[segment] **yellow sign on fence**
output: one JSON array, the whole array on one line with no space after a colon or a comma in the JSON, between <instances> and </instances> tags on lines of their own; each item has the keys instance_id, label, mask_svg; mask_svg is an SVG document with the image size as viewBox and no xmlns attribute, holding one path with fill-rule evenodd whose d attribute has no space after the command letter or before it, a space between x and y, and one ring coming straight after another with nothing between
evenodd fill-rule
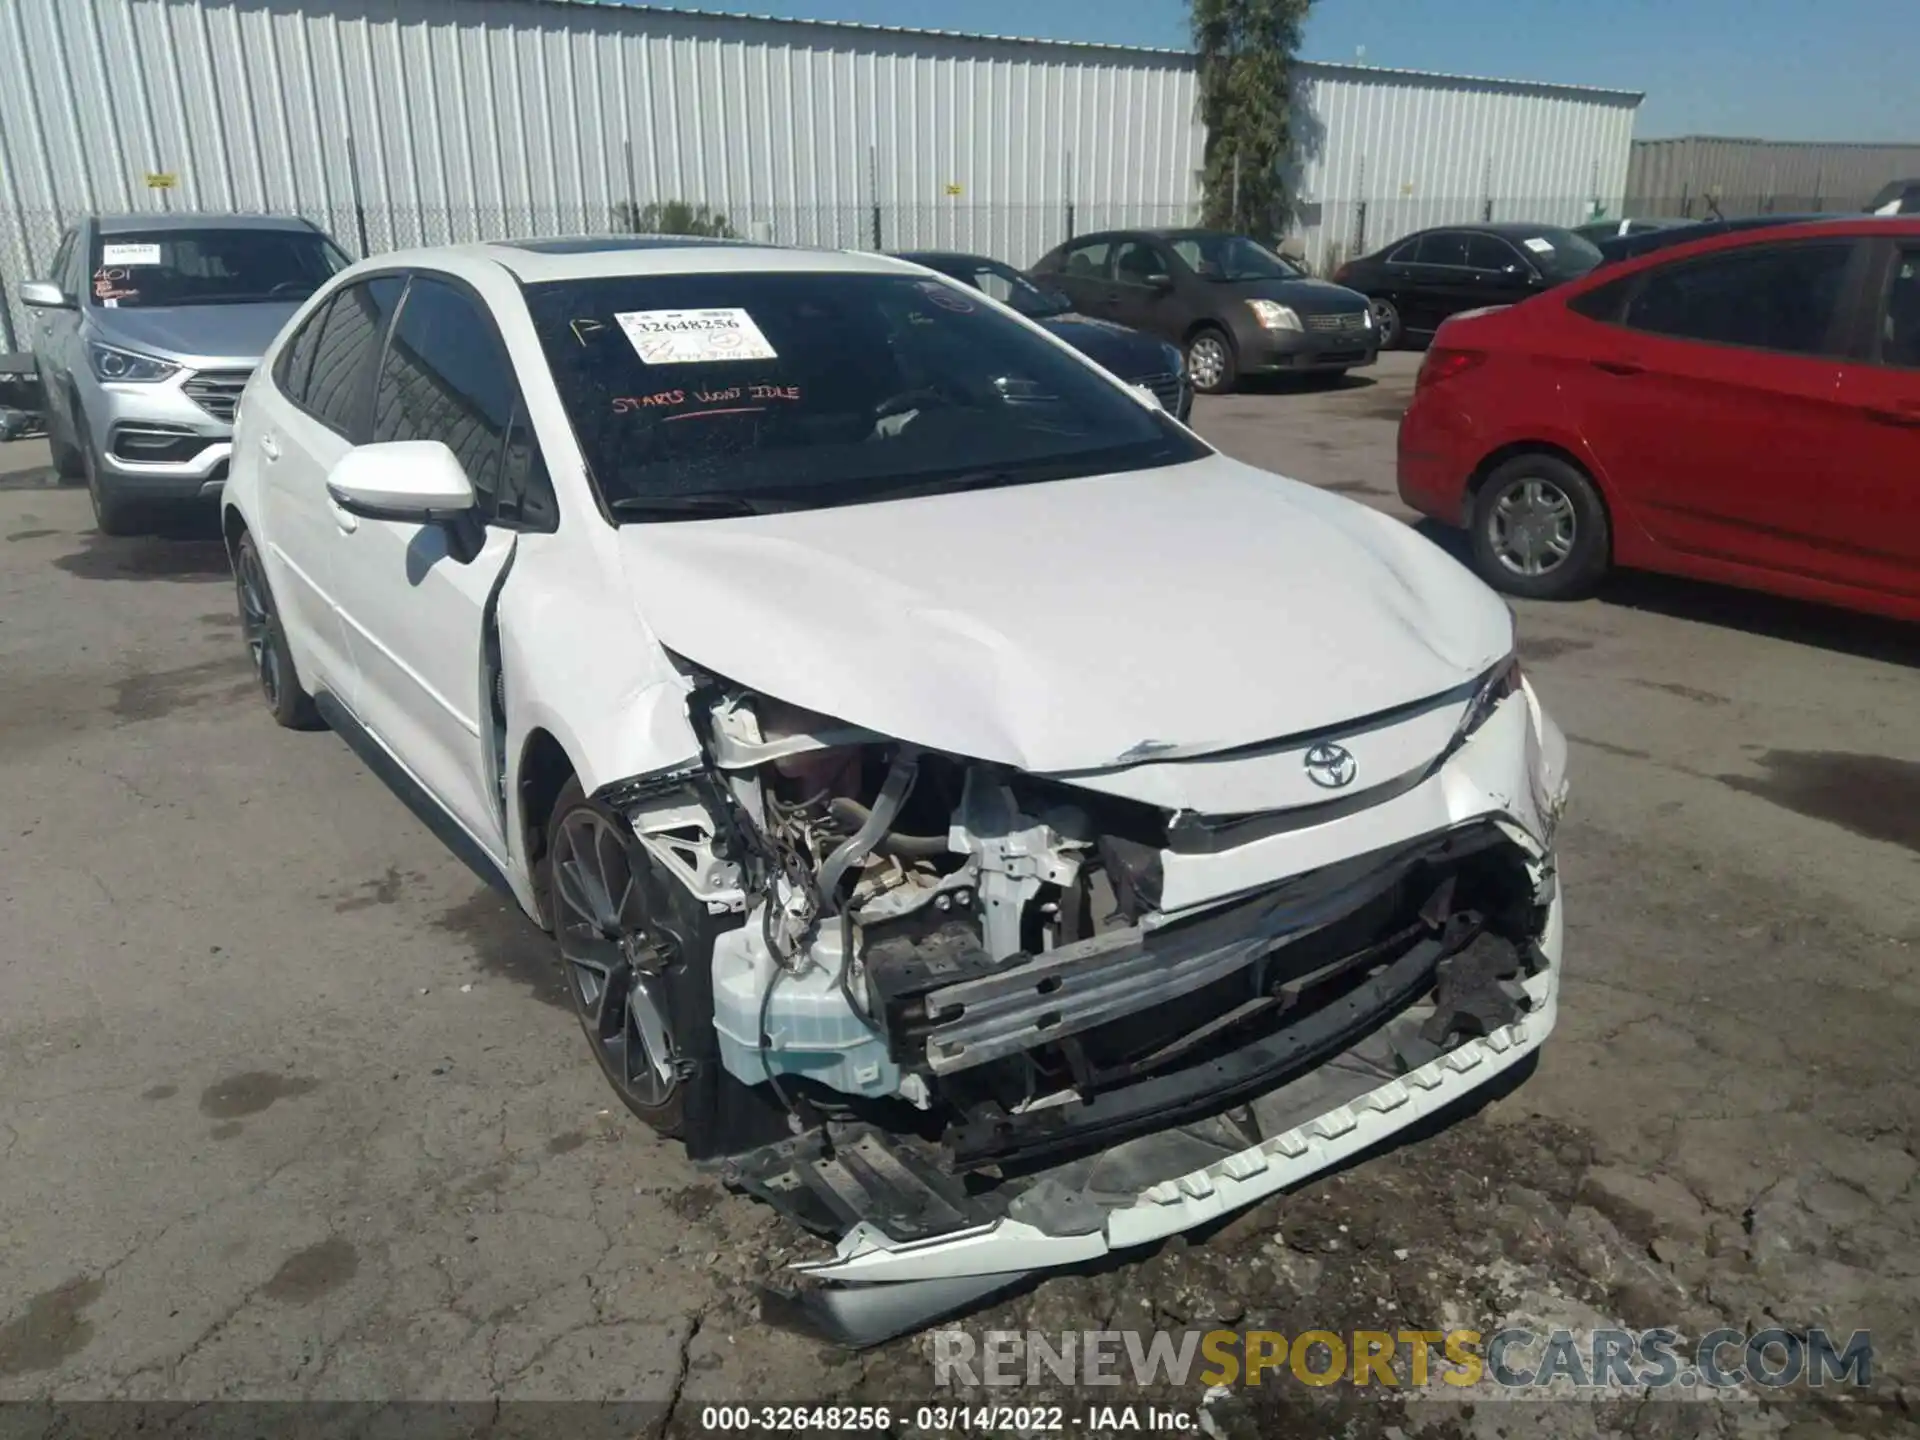
<instances>
[{"instance_id":1,"label":"yellow sign on fence","mask_svg":"<svg viewBox=\"0 0 1920 1440\"><path fill-rule=\"evenodd\" d=\"M177 177L174 173L148 172L145 178L145 183L149 188L158 189L170 189L175 187L177 183Z\"/></svg>"}]
</instances>

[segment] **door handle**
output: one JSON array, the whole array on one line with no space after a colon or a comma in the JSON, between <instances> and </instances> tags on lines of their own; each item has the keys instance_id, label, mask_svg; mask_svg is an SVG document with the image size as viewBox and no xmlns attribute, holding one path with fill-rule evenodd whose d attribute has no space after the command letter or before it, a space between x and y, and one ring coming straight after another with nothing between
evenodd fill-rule
<instances>
[{"instance_id":1,"label":"door handle","mask_svg":"<svg viewBox=\"0 0 1920 1440\"><path fill-rule=\"evenodd\" d=\"M270 434L263 434L259 442L259 447L262 454L267 461L272 462L277 461L280 455L280 451L276 441Z\"/></svg>"},{"instance_id":2,"label":"door handle","mask_svg":"<svg viewBox=\"0 0 1920 1440\"><path fill-rule=\"evenodd\" d=\"M1594 367L1606 373L1624 376L1638 375L1645 373L1645 366L1634 362L1614 360L1614 361L1596 359L1591 362Z\"/></svg>"},{"instance_id":3,"label":"door handle","mask_svg":"<svg viewBox=\"0 0 1920 1440\"><path fill-rule=\"evenodd\" d=\"M1864 408L1867 417L1879 423L1905 427L1920 427L1920 408L1894 408L1869 406Z\"/></svg>"}]
</instances>

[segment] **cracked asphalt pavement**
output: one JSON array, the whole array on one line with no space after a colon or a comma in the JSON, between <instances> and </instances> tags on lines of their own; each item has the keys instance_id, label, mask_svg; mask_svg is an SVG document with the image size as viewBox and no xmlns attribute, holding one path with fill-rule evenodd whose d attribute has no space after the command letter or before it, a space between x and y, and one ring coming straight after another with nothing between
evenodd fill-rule
<instances>
[{"instance_id":1,"label":"cracked asphalt pavement","mask_svg":"<svg viewBox=\"0 0 1920 1440\"><path fill-rule=\"evenodd\" d=\"M657 1425L687 1429L690 1400L906 1399L932 1391L926 1336L849 1357L761 1322L753 1287L811 1244L762 1207L719 1191L618 1109L589 1060L538 933L456 861L335 736L278 731L255 702L215 531L191 516L153 539L94 535L83 492L54 485L40 441L0 445L0 1333L0 1398L622 1399L654 1402ZM1920 632L1732 591L1630 576L1581 605L1519 605L1524 662L1572 741L1573 805L1561 837L1570 929L1559 1028L1527 1082L1460 1122L1122 1268L1057 1278L959 1323L965 1328L1491 1328L1516 1316L1550 1323L1873 1329L1877 1426L1912 1424L1920 1404L1920 1174L1915 1037L1920 1028ZM1228 452L1393 512L1392 441L1418 357L1395 355L1350 383L1202 400L1196 426ZM1292 1388L1218 1396L1209 1413L1222 1434L1515 1434L1512 1418L1354 1391ZM1640 1408L1596 1406L1557 1421L1565 1434L1653 1433ZM1761 1425L1766 1407L1659 1407L1703 1434Z\"/></svg>"}]
</instances>

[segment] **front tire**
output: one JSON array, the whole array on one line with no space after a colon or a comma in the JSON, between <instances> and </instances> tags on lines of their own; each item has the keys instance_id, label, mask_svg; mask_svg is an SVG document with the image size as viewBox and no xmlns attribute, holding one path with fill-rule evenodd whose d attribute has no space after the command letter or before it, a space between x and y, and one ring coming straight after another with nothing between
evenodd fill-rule
<instances>
[{"instance_id":1,"label":"front tire","mask_svg":"<svg viewBox=\"0 0 1920 1440\"><path fill-rule=\"evenodd\" d=\"M551 813L540 877L544 906L552 922L567 991L597 1063L626 1108L663 1137L685 1138L698 1037L712 1034L711 984L688 984L711 975L711 934L698 903L635 841L623 816L586 796L577 778L569 778Z\"/></svg>"},{"instance_id":2,"label":"front tire","mask_svg":"<svg viewBox=\"0 0 1920 1440\"><path fill-rule=\"evenodd\" d=\"M102 535L124 537L138 533L140 528L138 513L134 502L114 489L103 473L83 416L76 405L74 412L77 450L80 458L81 474L87 489L97 528Z\"/></svg>"},{"instance_id":3,"label":"front tire","mask_svg":"<svg viewBox=\"0 0 1920 1440\"><path fill-rule=\"evenodd\" d=\"M1472 549L1478 573L1495 588L1525 598L1549 600L1574 599L1591 592L1610 565L1610 525L1605 506L1590 479L1575 465L1546 453L1529 453L1506 460L1489 475L1474 496L1470 517Z\"/></svg>"},{"instance_id":4,"label":"front tire","mask_svg":"<svg viewBox=\"0 0 1920 1440\"><path fill-rule=\"evenodd\" d=\"M1404 325L1396 306L1389 300L1375 296L1369 302L1379 340L1378 349L1383 352L1399 348L1404 341Z\"/></svg>"},{"instance_id":5,"label":"front tire","mask_svg":"<svg viewBox=\"0 0 1920 1440\"><path fill-rule=\"evenodd\" d=\"M1213 326L1206 326L1197 331L1188 341L1186 360L1187 370L1195 390L1209 394L1222 394L1232 391L1237 380L1237 360L1231 339L1223 330Z\"/></svg>"},{"instance_id":6,"label":"front tire","mask_svg":"<svg viewBox=\"0 0 1920 1440\"><path fill-rule=\"evenodd\" d=\"M62 484L72 485L84 482L86 474L85 461L76 443L78 428L74 418L78 408L69 397L64 424L73 435L63 438L60 433L61 425L56 421L53 397L50 393L45 425L53 469Z\"/></svg>"},{"instance_id":7,"label":"front tire","mask_svg":"<svg viewBox=\"0 0 1920 1440\"><path fill-rule=\"evenodd\" d=\"M321 728L322 722L311 696L301 685L259 553L250 533L242 533L234 552L234 571L241 627L264 699L277 724L285 728L304 730Z\"/></svg>"}]
</instances>

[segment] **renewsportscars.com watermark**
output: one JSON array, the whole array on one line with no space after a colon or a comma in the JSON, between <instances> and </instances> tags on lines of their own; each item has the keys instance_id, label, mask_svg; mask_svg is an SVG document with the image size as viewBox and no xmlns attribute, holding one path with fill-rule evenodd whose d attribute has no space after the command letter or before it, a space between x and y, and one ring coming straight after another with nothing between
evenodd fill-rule
<instances>
[{"instance_id":1,"label":"renewsportscars.com watermark","mask_svg":"<svg viewBox=\"0 0 1920 1440\"><path fill-rule=\"evenodd\" d=\"M1689 1341L1673 1330L1504 1328L1490 1333L1475 1330L1305 1331L1291 1336L1275 1331L990 1331L979 1337L953 1328L931 1336L936 1386L1182 1386L1341 1385L1437 1390L1458 1396L1532 1398L1679 1390L1710 1398L1753 1387L1775 1390L1796 1385L1870 1387L1874 1375L1871 1332L1854 1330L1842 1342L1818 1327L1809 1331L1720 1329Z\"/></svg>"}]
</instances>

